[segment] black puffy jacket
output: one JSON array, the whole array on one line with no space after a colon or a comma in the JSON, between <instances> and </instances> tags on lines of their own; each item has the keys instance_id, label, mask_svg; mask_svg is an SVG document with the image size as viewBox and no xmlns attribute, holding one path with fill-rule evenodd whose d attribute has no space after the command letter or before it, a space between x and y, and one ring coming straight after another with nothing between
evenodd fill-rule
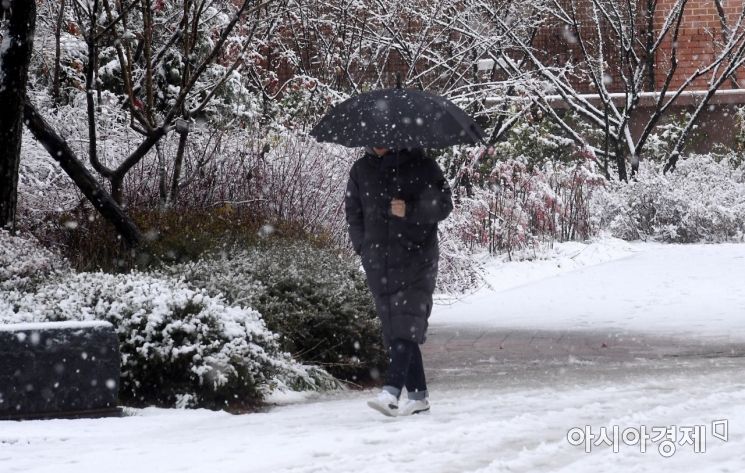
<instances>
[{"instance_id":1,"label":"black puffy jacket","mask_svg":"<svg viewBox=\"0 0 745 473\"><path fill-rule=\"evenodd\" d=\"M384 338L387 344L397 337L424 343L436 280L439 256L437 236L437 223L448 216L452 209L451 190L440 168L434 160L425 156L422 151L417 149L390 152L382 157L369 153L355 162L350 172L345 201L345 208L350 237L355 251L360 255L382 324ZM394 197L406 201L406 213L402 219L390 213L391 201Z\"/></svg>"}]
</instances>

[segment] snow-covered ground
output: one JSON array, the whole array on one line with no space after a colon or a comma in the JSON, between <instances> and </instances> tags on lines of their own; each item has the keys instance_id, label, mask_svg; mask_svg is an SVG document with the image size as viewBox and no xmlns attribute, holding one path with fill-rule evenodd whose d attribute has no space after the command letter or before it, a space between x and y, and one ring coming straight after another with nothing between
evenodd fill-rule
<instances>
[{"instance_id":1,"label":"snow-covered ground","mask_svg":"<svg viewBox=\"0 0 745 473\"><path fill-rule=\"evenodd\" d=\"M554 258L545 261L497 264L490 268L491 289L484 289L449 306L438 307L432 317L433 344L446 333L488 330L581 329L590 334L625 331L657 337L671 332L681 337L708 336L697 356L632 356L615 360L546 355L542 360L514 358L507 367L500 360L500 346L485 363L481 352L470 358L468 342L448 360L447 351L431 357L432 414L406 418L387 419L363 406L369 392L345 392L271 409L263 413L235 416L224 413L151 409L127 411L132 415L119 419L0 422L0 471L65 473L154 471L243 473L276 472L545 472L745 472L745 345L736 345L745 339L745 245L673 246L621 243L608 239L591 245L559 245ZM638 428L706 426L706 452L694 453L693 446L677 444L677 453L666 459L658 451L659 443L647 442L647 453L639 453L639 446L620 444L618 454L607 446L593 447L590 454L566 440L570 429L587 425L597 434L600 427ZM728 442L713 437L712 421L728 420ZM724 340L740 348L719 352ZM457 376L473 364L476 376Z\"/></svg>"},{"instance_id":2,"label":"snow-covered ground","mask_svg":"<svg viewBox=\"0 0 745 473\"><path fill-rule=\"evenodd\" d=\"M464 325L556 329L616 329L687 336L723 337L745 340L745 244L681 245L639 243L631 244L608 238L588 245L573 243L558 245L553 258L529 262L511 262L489 265L487 281L490 285L452 304L435 307L432 318L433 325Z\"/></svg>"},{"instance_id":3,"label":"snow-covered ground","mask_svg":"<svg viewBox=\"0 0 745 473\"><path fill-rule=\"evenodd\" d=\"M239 416L201 411L144 410L131 417L93 421L51 421L0 424L0 472L70 472L246 472L438 472L577 472L742 471L745 464L745 383L725 373L647 378L623 385L607 382L528 389L461 390L457 387L443 388L434 395L434 411L429 415L390 419L368 410L358 394L327 401L281 407L266 413ZM663 458L652 444L643 455L637 446L620 445L619 454L606 447L595 447L590 454L566 441L569 428L586 425L631 427L661 425L691 426L710 423L718 418L730 420L730 440L725 443L708 435L706 453L694 453L691 446L680 447L671 458Z\"/></svg>"}]
</instances>

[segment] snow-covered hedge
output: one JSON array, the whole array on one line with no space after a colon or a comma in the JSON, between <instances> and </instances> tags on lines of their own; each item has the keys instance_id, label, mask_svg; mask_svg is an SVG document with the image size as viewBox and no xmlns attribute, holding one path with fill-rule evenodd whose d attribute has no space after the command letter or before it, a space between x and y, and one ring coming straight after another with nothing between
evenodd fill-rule
<instances>
[{"instance_id":1,"label":"snow-covered hedge","mask_svg":"<svg viewBox=\"0 0 745 473\"><path fill-rule=\"evenodd\" d=\"M741 240L745 234L745 171L725 159L719 161L710 156L692 156L680 161L675 172L663 174L658 164L647 162L641 169L637 179L631 182L611 185L595 196L592 205L594 217L600 227L608 228L614 236L628 240L653 240L682 243Z\"/></svg>"},{"instance_id":2,"label":"snow-covered hedge","mask_svg":"<svg viewBox=\"0 0 745 473\"><path fill-rule=\"evenodd\" d=\"M0 291L16 290L21 291L30 291L47 279L57 276L69 270L67 263L56 254L40 246L30 237L13 236L6 231L0 229Z\"/></svg>"},{"instance_id":3,"label":"snow-covered hedge","mask_svg":"<svg viewBox=\"0 0 745 473\"><path fill-rule=\"evenodd\" d=\"M228 301L235 304L246 304L260 311L270 329L282 335L283 347L306 362L320 365L334 375L347 380L356 381L375 377L385 363L386 355L381 342L379 325L364 277L358 266L345 256L304 243L273 242L251 249L227 251L210 258L165 268L164 273L169 276L182 277L192 288L204 288L211 294L224 294Z\"/></svg>"},{"instance_id":4,"label":"snow-covered hedge","mask_svg":"<svg viewBox=\"0 0 745 473\"><path fill-rule=\"evenodd\" d=\"M158 277L136 272L124 275L68 272L45 283L36 284L29 292L23 285L7 282L18 281L16 273L0 273L0 323L39 321L84 320L105 320L113 323L119 336L122 355L122 399L129 404L191 407L238 408L253 406L260 402L264 395L274 390L318 390L336 387L336 381L325 371L299 364L280 348L277 335L267 329L259 313L242 305L227 305L220 296L210 296L203 290L195 290L172 278ZM19 266L33 263L33 254L23 251L34 246L20 239L13 239Z\"/></svg>"}]
</instances>

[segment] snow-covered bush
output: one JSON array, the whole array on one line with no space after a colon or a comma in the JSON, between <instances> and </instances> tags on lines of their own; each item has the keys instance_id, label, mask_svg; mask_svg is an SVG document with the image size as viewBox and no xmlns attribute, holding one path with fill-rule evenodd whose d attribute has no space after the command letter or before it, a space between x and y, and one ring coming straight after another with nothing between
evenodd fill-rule
<instances>
[{"instance_id":1,"label":"snow-covered bush","mask_svg":"<svg viewBox=\"0 0 745 473\"><path fill-rule=\"evenodd\" d=\"M0 229L0 291L32 291L46 280L58 276L68 269L67 263L56 254L38 245L32 237L13 236L6 231Z\"/></svg>"},{"instance_id":2,"label":"snow-covered bush","mask_svg":"<svg viewBox=\"0 0 745 473\"><path fill-rule=\"evenodd\" d=\"M199 261L167 267L163 271L167 274L183 278L192 288L203 288L210 294L223 293L230 303L250 305L260 311L270 329L282 335L283 347L305 362L320 365L337 377L354 381L368 379L383 367L386 357L381 341L379 325L364 277L364 273L345 256L304 243L275 242L250 249L227 251Z\"/></svg>"},{"instance_id":3,"label":"snow-covered bush","mask_svg":"<svg viewBox=\"0 0 745 473\"><path fill-rule=\"evenodd\" d=\"M483 176L478 170L470 174L473 184L469 194L459 196L461 211L455 230L467 246L483 248L494 254L505 252L510 255L515 251L532 248L541 243L589 238L594 233L589 206L590 198L597 189L605 185L605 179L598 173L591 155L576 153L576 160L568 164L547 162L540 166L531 166L526 158L496 161Z\"/></svg>"},{"instance_id":4,"label":"snow-covered bush","mask_svg":"<svg viewBox=\"0 0 745 473\"><path fill-rule=\"evenodd\" d=\"M230 212L234 214L249 215L258 220L274 224L289 223L308 234L327 236L337 243L344 243L346 231L342 204L349 170L354 160L361 156L361 152L334 145L320 144L306 134L287 130L281 133L269 132L256 128L217 129L210 127L197 127L190 131L180 175L178 200L170 203L170 207L179 211L205 210ZM125 200L133 211L158 208L161 200L159 184L159 159L147 159L136 165L125 182ZM160 144L165 176L172 175L180 139L174 134L164 138ZM117 148L124 149L128 146L128 137L123 133L111 136L103 152L117 153ZM86 124L80 119L69 135L82 137ZM79 200L70 201L64 210L68 211L79 204ZM23 170L34 175L34 169Z\"/></svg>"},{"instance_id":5,"label":"snow-covered bush","mask_svg":"<svg viewBox=\"0 0 745 473\"><path fill-rule=\"evenodd\" d=\"M471 205L476 202L472 199L464 199L455 206L448 219L440 223L438 236L440 257L436 289L438 293L454 295L465 293L479 286L483 280L484 268L479 259L474 257L481 249L470 244L471 240L465 241L460 237L464 236L463 232L472 227L471 222L473 211Z\"/></svg>"},{"instance_id":6,"label":"snow-covered bush","mask_svg":"<svg viewBox=\"0 0 745 473\"><path fill-rule=\"evenodd\" d=\"M519 157L531 166L539 166L547 162L568 162L574 159L575 155L576 144L571 139L567 138L559 126L540 112L536 111L518 120L506 134L503 140L496 143L492 146L491 155L498 161L510 160ZM567 121L571 122L588 134L592 134L590 127L585 126L574 114L571 118L567 117ZM487 158L484 162L490 165L495 162Z\"/></svg>"},{"instance_id":7,"label":"snow-covered bush","mask_svg":"<svg viewBox=\"0 0 745 473\"><path fill-rule=\"evenodd\" d=\"M692 156L679 162L675 171L667 174L662 173L661 166L650 162L643 166L635 181L627 183L615 183L596 195L593 201L594 220L601 226L610 230L614 236L628 240L647 239L669 242L687 243L698 242L717 242L742 239L745 232L745 175L743 169L733 166L729 159L718 161L711 156Z\"/></svg>"},{"instance_id":8,"label":"snow-covered bush","mask_svg":"<svg viewBox=\"0 0 745 473\"><path fill-rule=\"evenodd\" d=\"M257 405L265 394L274 390L317 390L335 387L337 382L323 370L299 364L280 348L278 336L267 329L259 313L243 305L228 305L221 297L208 295L205 290L195 290L172 278L158 277L136 272L121 275L67 272L45 284L38 284L28 293L20 284L8 289L0 288L0 323L72 320L106 320L114 325L118 334L122 356L122 375L121 398L126 403L140 405L223 408L242 408ZM22 261L34 260L21 252L31 246L21 243L15 253L23 257Z\"/></svg>"},{"instance_id":9,"label":"snow-covered bush","mask_svg":"<svg viewBox=\"0 0 745 473\"><path fill-rule=\"evenodd\" d=\"M660 161L666 160L683 132L687 123L691 118L691 112L682 114L672 115L661 124L658 124L650 135L644 148L644 153L645 157L651 160ZM698 125L694 125L690 132L690 138L694 138L698 131Z\"/></svg>"},{"instance_id":10,"label":"snow-covered bush","mask_svg":"<svg viewBox=\"0 0 745 473\"><path fill-rule=\"evenodd\" d=\"M239 223L238 216L249 216L258 221L297 229L299 234L322 238L340 248L349 248L343 202L349 169L354 161L361 156L361 152L339 146L317 143L307 136L293 132L260 134L255 130L233 130L219 134L208 158L196 152L187 154L184 169L185 183L177 208L183 209L182 214L194 209L204 209ZM477 266L450 231L452 220L464 213L457 208L454 214L441 225L441 259L438 291L457 292L473 287L479 279ZM152 171L134 173L128 184L130 203L135 207L153 207L158 199L156 189L140 179L152 179ZM164 143L163 152L167 155L175 152L176 142L169 140ZM193 143L195 149L204 137L197 137Z\"/></svg>"}]
</instances>

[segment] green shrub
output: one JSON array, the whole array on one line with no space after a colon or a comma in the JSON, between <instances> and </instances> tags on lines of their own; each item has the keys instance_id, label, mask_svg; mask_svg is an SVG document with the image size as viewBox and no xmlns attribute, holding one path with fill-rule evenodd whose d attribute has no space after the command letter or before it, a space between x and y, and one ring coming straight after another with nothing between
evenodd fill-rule
<instances>
[{"instance_id":1,"label":"green shrub","mask_svg":"<svg viewBox=\"0 0 745 473\"><path fill-rule=\"evenodd\" d=\"M269 328L282 336L283 348L304 362L320 365L338 378L353 381L365 381L375 377L385 364L386 356L381 340L379 324L363 273L350 260L331 251L317 248L307 243L271 242L248 249L226 251L203 260L167 267L163 272L181 277L194 288L205 288L210 294L221 293L232 303L249 305L261 312Z\"/></svg>"},{"instance_id":2,"label":"green shrub","mask_svg":"<svg viewBox=\"0 0 745 473\"><path fill-rule=\"evenodd\" d=\"M223 408L243 410L258 405L265 395L278 391L313 391L336 388L338 384L329 373L315 367L301 365L281 349L278 335L268 330L259 313L243 304L227 304L220 295L211 296L203 290L194 290L175 278L157 277L136 271L128 274L75 273L55 254L42 248L33 240L0 232L0 323L36 322L75 320L105 320L113 324L119 338L121 357L121 400L128 405L142 406Z\"/></svg>"},{"instance_id":3,"label":"green shrub","mask_svg":"<svg viewBox=\"0 0 745 473\"><path fill-rule=\"evenodd\" d=\"M135 406L192 407L243 409L257 406L265 395L277 389L299 391L328 389L336 386L335 381L324 371L298 364L280 348L276 335L267 329L258 312L244 307L227 305L220 298L190 289L180 282L169 278L156 278L142 273L134 272L126 275L114 275L102 273L72 273L58 282L39 287L32 293L11 292L1 293L5 304L0 304L0 322L83 320L106 320L113 324L119 337L122 369L121 398L126 404Z\"/></svg>"}]
</instances>

